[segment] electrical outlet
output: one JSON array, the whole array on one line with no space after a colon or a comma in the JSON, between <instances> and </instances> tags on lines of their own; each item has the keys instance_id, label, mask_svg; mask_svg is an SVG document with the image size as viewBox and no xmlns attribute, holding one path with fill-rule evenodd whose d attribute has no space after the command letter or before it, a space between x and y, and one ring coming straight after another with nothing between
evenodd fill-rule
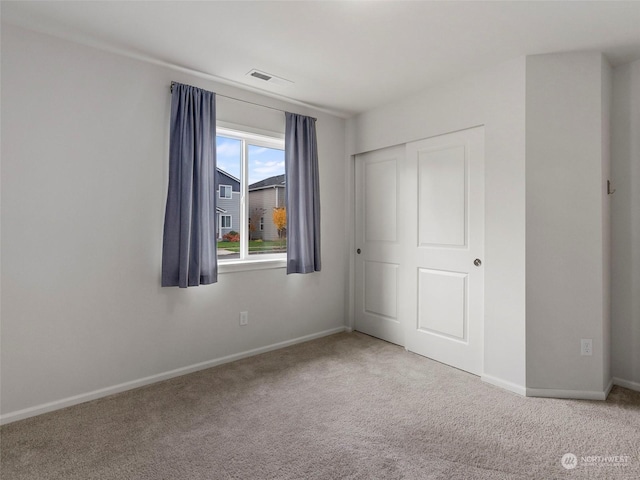
<instances>
[{"instance_id":1,"label":"electrical outlet","mask_svg":"<svg viewBox=\"0 0 640 480\"><path fill-rule=\"evenodd\" d=\"M245 326L248 325L248 312L246 311L242 311L244 312L240 312L240 324L241 326Z\"/></svg>"},{"instance_id":2,"label":"electrical outlet","mask_svg":"<svg viewBox=\"0 0 640 480\"><path fill-rule=\"evenodd\" d=\"M581 355L584 356L591 356L592 354L592 339L581 339Z\"/></svg>"}]
</instances>

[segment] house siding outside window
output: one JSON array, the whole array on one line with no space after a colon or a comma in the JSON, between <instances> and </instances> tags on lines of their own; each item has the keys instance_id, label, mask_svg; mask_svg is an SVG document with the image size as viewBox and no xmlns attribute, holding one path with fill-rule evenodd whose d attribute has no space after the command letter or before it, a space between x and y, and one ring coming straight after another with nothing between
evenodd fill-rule
<instances>
[{"instance_id":1,"label":"house siding outside window","mask_svg":"<svg viewBox=\"0 0 640 480\"><path fill-rule=\"evenodd\" d=\"M280 208L285 206L285 194L284 175L278 175L253 184L249 186L249 206L250 210L257 209L261 209L265 212L262 216L259 228L255 233L255 237L267 241L274 241L279 239L278 235L278 231L272 219L273 209Z\"/></svg>"},{"instance_id":2,"label":"house siding outside window","mask_svg":"<svg viewBox=\"0 0 640 480\"><path fill-rule=\"evenodd\" d=\"M217 169L216 181L218 193L217 206L218 209L217 216L223 215L227 215L231 216L231 227L221 228L220 218L218 218L216 224L218 229L217 238L220 239L226 234L232 231L240 232L240 185L239 180L234 177L223 170ZM224 190L231 190L231 198L226 198L228 192Z\"/></svg>"}]
</instances>

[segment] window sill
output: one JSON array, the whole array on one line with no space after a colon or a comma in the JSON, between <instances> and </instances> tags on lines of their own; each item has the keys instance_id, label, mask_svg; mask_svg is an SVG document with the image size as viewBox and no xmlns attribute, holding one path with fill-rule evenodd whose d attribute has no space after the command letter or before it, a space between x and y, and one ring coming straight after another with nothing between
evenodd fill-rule
<instances>
[{"instance_id":1,"label":"window sill","mask_svg":"<svg viewBox=\"0 0 640 480\"><path fill-rule=\"evenodd\" d=\"M270 259L252 260L219 262L218 267L218 273L220 274L233 273L245 271L286 268L287 263L286 258L272 258Z\"/></svg>"}]
</instances>

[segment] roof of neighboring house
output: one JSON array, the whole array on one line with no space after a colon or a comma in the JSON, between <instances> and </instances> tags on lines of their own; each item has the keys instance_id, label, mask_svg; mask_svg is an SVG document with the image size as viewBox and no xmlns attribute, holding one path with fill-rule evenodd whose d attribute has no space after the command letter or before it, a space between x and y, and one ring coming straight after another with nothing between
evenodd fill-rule
<instances>
[{"instance_id":1,"label":"roof of neighboring house","mask_svg":"<svg viewBox=\"0 0 640 480\"><path fill-rule=\"evenodd\" d=\"M223 170L217 167L216 178L216 191L219 185L232 185L232 192L240 192L240 180Z\"/></svg>"},{"instance_id":2,"label":"roof of neighboring house","mask_svg":"<svg viewBox=\"0 0 640 480\"><path fill-rule=\"evenodd\" d=\"M273 176L255 183L249 185L249 191L257 190L266 188L283 187L285 186L285 175L283 174L281 175Z\"/></svg>"}]
</instances>

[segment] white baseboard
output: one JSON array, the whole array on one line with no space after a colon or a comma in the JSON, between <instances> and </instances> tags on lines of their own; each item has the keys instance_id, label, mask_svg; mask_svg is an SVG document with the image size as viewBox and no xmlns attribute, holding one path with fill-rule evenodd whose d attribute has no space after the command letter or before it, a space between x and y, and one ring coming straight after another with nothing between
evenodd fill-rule
<instances>
[{"instance_id":1,"label":"white baseboard","mask_svg":"<svg viewBox=\"0 0 640 480\"><path fill-rule=\"evenodd\" d=\"M606 388L602 391L582 391L574 390L546 389L528 388L487 375L482 375L481 380L485 382L527 397L559 398L566 399L601 400L605 400L613 387L613 384L640 391L640 384L615 378L611 379Z\"/></svg>"},{"instance_id":2,"label":"white baseboard","mask_svg":"<svg viewBox=\"0 0 640 480\"><path fill-rule=\"evenodd\" d=\"M573 390L549 389L527 388L526 391L526 396L531 397L556 398L563 399L595 400L606 400L607 396L613 385L613 381L611 381L606 389L602 391L589 391Z\"/></svg>"},{"instance_id":3,"label":"white baseboard","mask_svg":"<svg viewBox=\"0 0 640 480\"><path fill-rule=\"evenodd\" d=\"M614 377L613 380L613 384L619 386L636 391L640 391L640 383L632 381L626 380L620 378Z\"/></svg>"},{"instance_id":4,"label":"white baseboard","mask_svg":"<svg viewBox=\"0 0 640 480\"><path fill-rule=\"evenodd\" d=\"M510 382L488 375L484 375L480 376L482 381L487 383L504 389L518 394L524 396L526 395L526 387Z\"/></svg>"},{"instance_id":5,"label":"white baseboard","mask_svg":"<svg viewBox=\"0 0 640 480\"><path fill-rule=\"evenodd\" d=\"M614 380L615 379L611 378L605 390L604 395L604 400L606 400L610 392L614 385Z\"/></svg>"},{"instance_id":6,"label":"white baseboard","mask_svg":"<svg viewBox=\"0 0 640 480\"><path fill-rule=\"evenodd\" d=\"M0 425L9 423L86 402L136 388L223 364L301 343L349 330L343 326L262 347L195 364L135 380L104 388L47 403L0 415Z\"/></svg>"}]
</instances>

